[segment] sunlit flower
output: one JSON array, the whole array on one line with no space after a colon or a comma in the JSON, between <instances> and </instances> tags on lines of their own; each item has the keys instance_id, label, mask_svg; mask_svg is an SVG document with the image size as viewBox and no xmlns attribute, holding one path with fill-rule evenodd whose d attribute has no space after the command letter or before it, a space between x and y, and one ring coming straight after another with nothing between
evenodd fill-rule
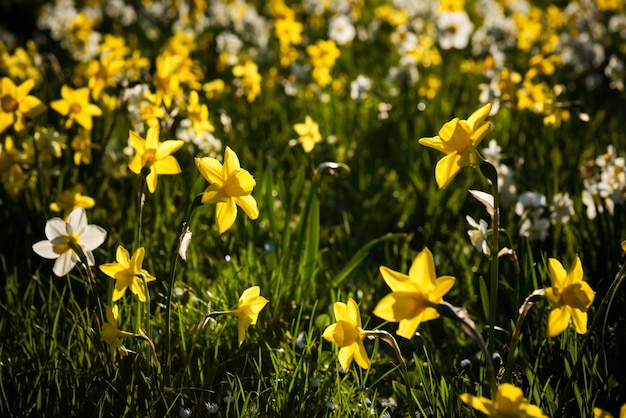
<instances>
[{"instance_id":1,"label":"sunlit flower","mask_svg":"<svg viewBox=\"0 0 626 418\"><path fill-rule=\"evenodd\" d=\"M299 136L297 140L301 143L304 150L307 153L311 152L315 146L315 144L321 142L322 138L320 133L318 124L312 120L312 118L308 115L306 115L304 123L300 123L294 124L293 128Z\"/></svg>"},{"instance_id":2,"label":"sunlit flower","mask_svg":"<svg viewBox=\"0 0 626 418\"><path fill-rule=\"evenodd\" d=\"M471 407L488 416L501 417L538 418L548 418L538 406L529 404L527 399L523 395L522 390L508 383L505 383L500 385L493 401L484 397L479 397L466 393L460 395L460 399Z\"/></svg>"},{"instance_id":3,"label":"sunlit flower","mask_svg":"<svg viewBox=\"0 0 626 418\"><path fill-rule=\"evenodd\" d=\"M471 216L467 215L466 219L472 228L467 231L468 235L473 246L484 254L486 255L490 255L490 248L488 242L488 225L485 220L481 219L477 223Z\"/></svg>"},{"instance_id":4,"label":"sunlit flower","mask_svg":"<svg viewBox=\"0 0 626 418\"><path fill-rule=\"evenodd\" d=\"M269 301L260 295L260 286L254 286L245 290L239 299L238 307L233 310L224 312L224 314L232 315L238 317L238 341L239 347L244 342L246 331L250 325L256 324L260 312Z\"/></svg>"},{"instance_id":5,"label":"sunlit flower","mask_svg":"<svg viewBox=\"0 0 626 418\"><path fill-rule=\"evenodd\" d=\"M22 158L21 152L15 147L15 144L11 136L6 136L4 140L4 144L0 143L0 179L5 189L10 195L15 196L19 193L26 183L28 181L29 175L25 173L20 162Z\"/></svg>"},{"instance_id":6,"label":"sunlit flower","mask_svg":"<svg viewBox=\"0 0 626 418\"><path fill-rule=\"evenodd\" d=\"M183 146L184 141L180 140L168 140L161 142L159 140L159 125L148 129L145 140L137 135L135 132L130 131L129 141L135 150L135 154L129 165L129 169L133 172L138 174L142 172L142 169L149 169L149 173L146 177L146 182L148 189L152 194L156 190L158 175L173 175L181 173L181 169L175 157L170 155Z\"/></svg>"},{"instance_id":7,"label":"sunlit flower","mask_svg":"<svg viewBox=\"0 0 626 418\"><path fill-rule=\"evenodd\" d=\"M91 164L92 160L92 152L91 131L80 127L76 136L74 136L71 142L71 147L74 151L73 160L75 165L79 166L81 163L87 165Z\"/></svg>"},{"instance_id":8,"label":"sunlit flower","mask_svg":"<svg viewBox=\"0 0 626 418\"><path fill-rule=\"evenodd\" d=\"M195 158L196 165L201 174L210 184L203 194L202 199L202 204L211 204L216 203L216 224L221 235L233 225L237 215L237 206L241 207L251 220L257 219L259 213L256 201L251 194L256 182L250 173L246 170L241 168L237 155L230 147L226 147L224 155L224 162L223 166L217 159L211 157Z\"/></svg>"},{"instance_id":9,"label":"sunlit flower","mask_svg":"<svg viewBox=\"0 0 626 418\"><path fill-rule=\"evenodd\" d=\"M128 337L134 337L135 335L131 333L119 330L118 327L118 319L119 315L118 310L118 306L114 304L113 308L106 306L106 316L107 322L103 323L101 329L101 339L109 345L110 353L112 360L115 361L117 354L123 357L128 355L128 351L121 341L121 338Z\"/></svg>"},{"instance_id":10,"label":"sunlit flower","mask_svg":"<svg viewBox=\"0 0 626 418\"><path fill-rule=\"evenodd\" d=\"M583 281L583 270L579 257L577 256L570 271L566 272L561 263L557 260L553 258L548 259L549 274L552 285L553 286L545 289L545 295L548 300L554 307L548 318L547 337L553 337L563 332L567 327L571 319L578 334L585 334L587 331L587 311L593 302L595 293L591 288L588 283Z\"/></svg>"},{"instance_id":11,"label":"sunlit flower","mask_svg":"<svg viewBox=\"0 0 626 418\"><path fill-rule=\"evenodd\" d=\"M261 92L261 84L262 78L258 71L258 65L252 61L248 60L243 64L237 65L233 67L232 72L235 77L237 77L238 89L237 94L241 96L245 94L248 102L252 103Z\"/></svg>"},{"instance_id":12,"label":"sunlit flower","mask_svg":"<svg viewBox=\"0 0 626 418\"><path fill-rule=\"evenodd\" d=\"M98 100L102 92L106 87L113 86L116 84L123 70L125 69L126 63L119 55L110 52L99 59L94 60L87 66L88 86L91 91L94 100Z\"/></svg>"},{"instance_id":13,"label":"sunlit flower","mask_svg":"<svg viewBox=\"0 0 626 418\"><path fill-rule=\"evenodd\" d=\"M329 23L329 27L328 34L329 38L333 40L339 45L346 45L354 39L356 35L356 30L350 18L346 15L337 15L330 19Z\"/></svg>"},{"instance_id":14,"label":"sunlit flower","mask_svg":"<svg viewBox=\"0 0 626 418\"><path fill-rule=\"evenodd\" d=\"M0 133L7 129L9 126L13 126L16 132L22 132L25 128L25 117L33 118L37 116L45 110L46 106L37 98L28 94L35 84L35 81L31 79L27 80L17 87L10 78L4 77L0 81Z\"/></svg>"},{"instance_id":15,"label":"sunlit flower","mask_svg":"<svg viewBox=\"0 0 626 418\"><path fill-rule=\"evenodd\" d=\"M62 98L54 101L50 103L50 107L62 115L67 117L65 128L71 127L74 121L87 130L92 130L93 122L91 117L103 115L101 109L96 105L89 102L90 90L86 87L80 88L75 90L64 84L61 89L61 94Z\"/></svg>"},{"instance_id":16,"label":"sunlit flower","mask_svg":"<svg viewBox=\"0 0 626 418\"><path fill-rule=\"evenodd\" d=\"M88 225L84 208L77 208L69 214L67 222L60 218L53 218L47 221L45 228L45 234L48 239L35 243L32 248L39 256L49 259L56 259L53 269L54 274L60 277L69 273L80 259L84 257L89 266L94 266L95 260L92 252L103 243L107 234L104 229L96 225Z\"/></svg>"},{"instance_id":17,"label":"sunlit flower","mask_svg":"<svg viewBox=\"0 0 626 418\"><path fill-rule=\"evenodd\" d=\"M357 303L350 297L347 304L342 302L336 302L334 305L334 314L337 322L327 327L323 333L323 337L327 340L340 347L338 357L341 366L344 370L348 369L354 359L361 368L368 369L371 365L363 343L366 333L362 326L360 314Z\"/></svg>"},{"instance_id":18,"label":"sunlit flower","mask_svg":"<svg viewBox=\"0 0 626 418\"><path fill-rule=\"evenodd\" d=\"M148 271L142 268L145 251L143 247L138 248L130 258L128 251L119 245L116 252L116 263L109 263L98 266L102 272L116 280L112 298L114 302L122 298L129 287L131 292L137 295L141 302L146 302L148 290L145 288L144 283L156 280Z\"/></svg>"},{"instance_id":19,"label":"sunlit flower","mask_svg":"<svg viewBox=\"0 0 626 418\"><path fill-rule=\"evenodd\" d=\"M92 208L95 204L94 199L86 195L82 195L82 186L78 185L72 189L63 191L58 197L56 201L50 204L50 210L57 212L63 212L64 219L68 219L69 214L77 208L83 208L87 209Z\"/></svg>"},{"instance_id":20,"label":"sunlit flower","mask_svg":"<svg viewBox=\"0 0 626 418\"><path fill-rule=\"evenodd\" d=\"M553 204L551 213L550 218L553 223L565 224L568 223L571 217L575 213L573 203L568 193L556 193L553 198Z\"/></svg>"},{"instance_id":21,"label":"sunlit flower","mask_svg":"<svg viewBox=\"0 0 626 418\"><path fill-rule=\"evenodd\" d=\"M474 27L466 12L462 10L458 11L452 12L445 12L440 14L437 20L437 28L439 32L439 36L438 38L441 48L445 50L453 48L458 49L463 49L468 45L473 28Z\"/></svg>"},{"instance_id":22,"label":"sunlit flower","mask_svg":"<svg viewBox=\"0 0 626 418\"><path fill-rule=\"evenodd\" d=\"M421 323L438 318L439 314L435 306L443 301L443 296L451 289L456 279L451 276L436 277L435 267L432 253L426 248L417 254L410 268L408 275L394 271L382 265L379 269L387 285L391 288L392 292L380 300L373 312L377 316L387 321L394 322L399 322L398 335L408 339L412 338Z\"/></svg>"},{"instance_id":23,"label":"sunlit flower","mask_svg":"<svg viewBox=\"0 0 626 418\"><path fill-rule=\"evenodd\" d=\"M436 149L447 154L436 164L435 175L437 183L440 188L446 187L462 167L474 165L478 164L481 160L476 150L476 148L486 135L491 126L490 122L483 121L489 114L491 108L491 104L487 104L474 112L467 120L461 120L455 118L443 125L439 132L439 135L431 138L426 137L419 140L419 144Z\"/></svg>"},{"instance_id":24,"label":"sunlit flower","mask_svg":"<svg viewBox=\"0 0 626 418\"><path fill-rule=\"evenodd\" d=\"M614 418L613 415L606 411L600 408L596 407L593 410L594 418ZM621 418L626 418L626 404L623 404L620 409L618 417Z\"/></svg>"}]
</instances>

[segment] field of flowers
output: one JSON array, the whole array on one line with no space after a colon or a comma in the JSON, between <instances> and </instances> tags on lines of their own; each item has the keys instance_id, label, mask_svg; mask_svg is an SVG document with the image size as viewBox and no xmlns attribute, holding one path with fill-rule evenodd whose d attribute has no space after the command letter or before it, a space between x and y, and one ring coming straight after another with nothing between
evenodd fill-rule
<instances>
[{"instance_id":1,"label":"field of flowers","mask_svg":"<svg viewBox=\"0 0 626 418\"><path fill-rule=\"evenodd\" d=\"M7 1L0 3L0 395L0 416L349 417L626 417L626 296L622 282L626 273L626 3L622 0L370 0L91 0Z\"/></svg>"}]
</instances>

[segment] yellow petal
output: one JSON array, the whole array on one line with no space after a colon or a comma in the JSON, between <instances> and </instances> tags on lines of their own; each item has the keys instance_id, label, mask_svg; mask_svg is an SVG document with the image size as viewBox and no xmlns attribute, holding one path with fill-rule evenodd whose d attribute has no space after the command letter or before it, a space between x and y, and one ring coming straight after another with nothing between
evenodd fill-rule
<instances>
[{"instance_id":1,"label":"yellow petal","mask_svg":"<svg viewBox=\"0 0 626 418\"><path fill-rule=\"evenodd\" d=\"M131 160L129 164L129 169L133 172L137 174L141 172L142 167L141 162L141 155L137 152L134 157Z\"/></svg>"},{"instance_id":2,"label":"yellow petal","mask_svg":"<svg viewBox=\"0 0 626 418\"><path fill-rule=\"evenodd\" d=\"M477 397L467 393L459 395L460 399L466 404L486 415L495 415L496 411L491 400L483 397Z\"/></svg>"},{"instance_id":3,"label":"yellow petal","mask_svg":"<svg viewBox=\"0 0 626 418\"><path fill-rule=\"evenodd\" d=\"M445 145L444 143L439 136L434 136L436 137L425 137L418 140L418 143L424 146L432 148L445 153Z\"/></svg>"},{"instance_id":4,"label":"yellow petal","mask_svg":"<svg viewBox=\"0 0 626 418\"><path fill-rule=\"evenodd\" d=\"M419 314L419 310L425 307L419 303L414 293L398 291L389 294L382 298L374 309L373 313L377 316L387 321L393 322L397 322L404 319L413 318Z\"/></svg>"},{"instance_id":5,"label":"yellow petal","mask_svg":"<svg viewBox=\"0 0 626 418\"><path fill-rule=\"evenodd\" d=\"M103 264L99 266L99 268L103 273L112 278L115 278L115 275L119 272L123 270L125 268L118 263L106 263L108 264Z\"/></svg>"},{"instance_id":6,"label":"yellow petal","mask_svg":"<svg viewBox=\"0 0 626 418\"><path fill-rule=\"evenodd\" d=\"M435 170L435 177L439 188L445 188L451 181L462 167L461 165L462 155L454 152L453 154L449 154L442 158L437 164Z\"/></svg>"},{"instance_id":7,"label":"yellow petal","mask_svg":"<svg viewBox=\"0 0 626 418\"><path fill-rule=\"evenodd\" d=\"M249 326L252 322L251 318L247 316L243 316L238 318L238 342L239 346L241 346L245 338L245 333Z\"/></svg>"},{"instance_id":8,"label":"yellow petal","mask_svg":"<svg viewBox=\"0 0 626 418\"><path fill-rule=\"evenodd\" d=\"M170 155L175 152L179 149L184 145L184 141L180 140L166 140L158 146L155 156L156 160L160 160Z\"/></svg>"},{"instance_id":9,"label":"yellow petal","mask_svg":"<svg viewBox=\"0 0 626 418\"><path fill-rule=\"evenodd\" d=\"M173 175L181 173L181 169L175 157L170 154L162 159L158 160L154 163L154 167L159 175Z\"/></svg>"},{"instance_id":10,"label":"yellow petal","mask_svg":"<svg viewBox=\"0 0 626 418\"><path fill-rule=\"evenodd\" d=\"M260 295L260 287L258 286L252 286L244 291L240 297L239 300L239 304L243 303L247 300L257 297Z\"/></svg>"},{"instance_id":11,"label":"yellow petal","mask_svg":"<svg viewBox=\"0 0 626 418\"><path fill-rule=\"evenodd\" d=\"M581 262L579 257L577 255L572 266L565 279L564 284L566 286L583 280L583 271Z\"/></svg>"},{"instance_id":12,"label":"yellow petal","mask_svg":"<svg viewBox=\"0 0 626 418\"><path fill-rule=\"evenodd\" d=\"M228 202L230 198L226 195L220 184L212 183L204 192L201 201L202 204L213 204L219 202Z\"/></svg>"},{"instance_id":13,"label":"yellow petal","mask_svg":"<svg viewBox=\"0 0 626 418\"><path fill-rule=\"evenodd\" d=\"M349 314L347 304L346 304L342 302L336 302L333 306L334 313L336 321L351 321L351 318Z\"/></svg>"},{"instance_id":14,"label":"yellow petal","mask_svg":"<svg viewBox=\"0 0 626 418\"><path fill-rule=\"evenodd\" d=\"M158 178L156 170L151 170L149 174L146 177L146 182L149 192L153 194L156 189L157 183Z\"/></svg>"},{"instance_id":15,"label":"yellow petal","mask_svg":"<svg viewBox=\"0 0 626 418\"><path fill-rule=\"evenodd\" d=\"M152 149L157 150L159 147L159 129L158 124L157 126L149 128L146 134L145 147L147 149Z\"/></svg>"},{"instance_id":16,"label":"yellow petal","mask_svg":"<svg viewBox=\"0 0 626 418\"><path fill-rule=\"evenodd\" d=\"M403 320L400 321L398 329L396 333L400 336L407 339L411 339L415 334L418 328L422 321L422 315L418 314L418 315L412 318Z\"/></svg>"},{"instance_id":17,"label":"yellow petal","mask_svg":"<svg viewBox=\"0 0 626 418\"><path fill-rule=\"evenodd\" d=\"M208 157L203 158L195 158L194 160L198 169L203 177L210 183L212 184L216 183L221 187L225 179L222 176L222 171L223 167L221 163L215 159Z\"/></svg>"},{"instance_id":18,"label":"yellow petal","mask_svg":"<svg viewBox=\"0 0 626 418\"><path fill-rule=\"evenodd\" d=\"M129 131L129 143L130 141L132 147L135 149L137 154L142 154L145 150L145 140L143 139L133 131Z\"/></svg>"},{"instance_id":19,"label":"yellow petal","mask_svg":"<svg viewBox=\"0 0 626 418\"><path fill-rule=\"evenodd\" d=\"M224 178L228 178L229 174L235 172L240 169L240 165L239 160L237 155L230 147L226 147L224 157L224 165L222 173Z\"/></svg>"},{"instance_id":20,"label":"yellow petal","mask_svg":"<svg viewBox=\"0 0 626 418\"><path fill-rule=\"evenodd\" d=\"M350 321L350 322L354 323L357 327L361 327L361 323L360 312L357 303L351 298L349 298L347 305L347 311Z\"/></svg>"},{"instance_id":21,"label":"yellow petal","mask_svg":"<svg viewBox=\"0 0 626 418\"><path fill-rule=\"evenodd\" d=\"M563 289L565 286L565 281L567 274L561 263L557 260L553 258L549 258L548 263L549 275L551 280L552 286L559 290Z\"/></svg>"},{"instance_id":22,"label":"yellow petal","mask_svg":"<svg viewBox=\"0 0 626 418\"><path fill-rule=\"evenodd\" d=\"M436 286L434 290L429 294L429 300L435 303L440 303L443 297L453 286L455 282L455 278L451 276L442 276L436 279Z\"/></svg>"},{"instance_id":23,"label":"yellow petal","mask_svg":"<svg viewBox=\"0 0 626 418\"><path fill-rule=\"evenodd\" d=\"M587 317L588 319L587 313L582 311L578 309L570 309L571 317L572 315L572 320L575 330L579 334L586 334L587 330Z\"/></svg>"},{"instance_id":24,"label":"yellow petal","mask_svg":"<svg viewBox=\"0 0 626 418\"><path fill-rule=\"evenodd\" d=\"M390 287L392 291L405 291L409 292L415 290L415 285L411 282L411 278L407 275L393 270L385 266L380 266L379 270L386 284Z\"/></svg>"},{"instance_id":25,"label":"yellow petal","mask_svg":"<svg viewBox=\"0 0 626 418\"><path fill-rule=\"evenodd\" d=\"M353 344L348 346L340 348L338 355L338 359L342 368L345 370L349 370L348 369L354 357L356 346L357 345Z\"/></svg>"},{"instance_id":26,"label":"yellow petal","mask_svg":"<svg viewBox=\"0 0 626 418\"><path fill-rule=\"evenodd\" d=\"M324 331L322 335L323 338L332 343L336 343L334 339L334 336L336 327L336 323L328 326Z\"/></svg>"},{"instance_id":27,"label":"yellow petal","mask_svg":"<svg viewBox=\"0 0 626 418\"><path fill-rule=\"evenodd\" d=\"M128 266L134 271L140 273L145 254L145 250L144 247L139 247L135 252L132 257L128 262ZM126 257L128 257L128 252L126 252ZM121 245L120 247L117 248L121 248Z\"/></svg>"},{"instance_id":28,"label":"yellow petal","mask_svg":"<svg viewBox=\"0 0 626 418\"><path fill-rule=\"evenodd\" d=\"M147 298L147 294L146 296L147 289L145 289L144 285L142 280L138 278L134 278L131 283L130 288L132 292L133 293L137 295L139 300L142 302L146 302Z\"/></svg>"},{"instance_id":29,"label":"yellow petal","mask_svg":"<svg viewBox=\"0 0 626 418\"><path fill-rule=\"evenodd\" d=\"M549 337L553 337L560 334L568 327L569 321L571 317L570 313L566 307L561 308L556 308L551 311L548 318L547 335Z\"/></svg>"},{"instance_id":30,"label":"yellow petal","mask_svg":"<svg viewBox=\"0 0 626 418\"><path fill-rule=\"evenodd\" d=\"M354 359L359 366L364 369L369 369L370 365L370 362L365 348L362 342L358 342L360 343L357 343L356 348L354 354Z\"/></svg>"},{"instance_id":31,"label":"yellow petal","mask_svg":"<svg viewBox=\"0 0 626 418\"><path fill-rule=\"evenodd\" d=\"M68 102L64 100L60 99L59 100L55 100L50 103L50 107L54 110L62 115L67 115L69 112L70 106Z\"/></svg>"},{"instance_id":32,"label":"yellow petal","mask_svg":"<svg viewBox=\"0 0 626 418\"><path fill-rule=\"evenodd\" d=\"M32 118L37 116L45 111L46 107L39 99L33 96L27 96L20 102L19 107L20 111L25 115Z\"/></svg>"},{"instance_id":33,"label":"yellow petal","mask_svg":"<svg viewBox=\"0 0 626 418\"><path fill-rule=\"evenodd\" d=\"M257 206L257 203L255 199L252 195L246 195L248 196L234 197L232 199L237 205L242 208L248 217L253 220L257 219L259 215L259 210Z\"/></svg>"},{"instance_id":34,"label":"yellow petal","mask_svg":"<svg viewBox=\"0 0 626 418\"><path fill-rule=\"evenodd\" d=\"M417 283L421 291L429 291L435 286L436 278L434 259L429 249L426 246L422 251L417 254L409 270L409 275L412 282Z\"/></svg>"},{"instance_id":35,"label":"yellow petal","mask_svg":"<svg viewBox=\"0 0 626 418\"><path fill-rule=\"evenodd\" d=\"M483 122L485 118L489 115L492 107L492 103L488 103L474 112L472 114L467 120L468 125L472 130L476 130Z\"/></svg>"},{"instance_id":36,"label":"yellow petal","mask_svg":"<svg viewBox=\"0 0 626 418\"><path fill-rule=\"evenodd\" d=\"M237 215L237 211L235 203L230 199L226 202L218 202L216 206L216 223L219 233L221 234L227 231L233 224L235 220Z\"/></svg>"},{"instance_id":37,"label":"yellow petal","mask_svg":"<svg viewBox=\"0 0 626 418\"><path fill-rule=\"evenodd\" d=\"M119 264L125 268L128 268L130 265L130 257L128 251L120 245L120 246L117 247L116 254L116 260Z\"/></svg>"},{"instance_id":38,"label":"yellow petal","mask_svg":"<svg viewBox=\"0 0 626 418\"><path fill-rule=\"evenodd\" d=\"M446 154L455 153L453 152L461 153L471 144L470 135L466 127L466 124L462 123L457 117L443 125L439 132L439 136L443 142L443 150Z\"/></svg>"}]
</instances>

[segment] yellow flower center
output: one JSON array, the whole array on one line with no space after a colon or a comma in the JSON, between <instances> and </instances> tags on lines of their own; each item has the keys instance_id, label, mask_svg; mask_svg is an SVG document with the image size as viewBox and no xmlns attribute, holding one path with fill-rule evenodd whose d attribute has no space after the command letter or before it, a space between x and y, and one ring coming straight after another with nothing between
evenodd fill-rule
<instances>
[{"instance_id":1,"label":"yellow flower center","mask_svg":"<svg viewBox=\"0 0 626 418\"><path fill-rule=\"evenodd\" d=\"M4 112L8 113L12 113L18 110L19 104L11 95L7 94L0 99L0 106Z\"/></svg>"},{"instance_id":2,"label":"yellow flower center","mask_svg":"<svg viewBox=\"0 0 626 418\"><path fill-rule=\"evenodd\" d=\"M78 237L72 234L64 236L62 242L53 244L53 251L58 254L62 254L79 246Z\"/></svg>"},{"instance_id":3,"label":"yellow flower center","mask_svg":"<svg viewBox=\"0 0 626 418\"><path fill-rule=\"evenodd\" d=\"M156 160L156 149L146 149L142 155L141 162L142 160L142 167L150 167Z\"/></svg>"},{"instance_id":4,"label":"yellow flower center","mask_svg":"<svg viewBox=\"0 0 626 418\"><path fill-rule=\"evenodd\" d=\"M80 104L76 103L72 103L70 106L70 113L77 114L81 113L82 108Z\"/></svg>"}]
</instances>

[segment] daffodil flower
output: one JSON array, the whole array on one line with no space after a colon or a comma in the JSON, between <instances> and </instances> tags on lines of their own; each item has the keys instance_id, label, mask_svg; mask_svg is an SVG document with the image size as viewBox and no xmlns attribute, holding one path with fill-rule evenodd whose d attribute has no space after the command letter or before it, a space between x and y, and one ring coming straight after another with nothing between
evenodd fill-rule
<instances>
[{"instance_id":1,"label":"daffodil flower","mask_svg":"<svg viewBox=\"0 0 626 418\"><path fill-rule=\"evenodd\" d=\"M216 224L221 235L233 225L237 215L237 206L241 207L251 220L257 219L259 213L256 201L251 193L256 183L251 174L246 170L241 168L239 160L235 152L226 146L223 166L217 159L209 157L195 159L196 165L201 174L211 185L204 192L201 200L202 204L211 204L216 203Z\"/></svg>"},{"instance_id":2,"label":"daffodil flower","mask_svg":"<svg viewBox=\"0 0 626 418\"><path fill-rule=\"evenodd\" d=\"M357 303L350 297L347 304L342 302L336 302L333 307L335 316L337 322L327 327L323 334L324 338L340 347L338 357L341 366L344 370L348 369L354 359L361 368L368 369L371 365L363 343L364 338L367 336L367 332L362 327L360 314Z\"/></svg>"},{"instance_id":3,"label":"daffodil flower","mask_svg":"<svg viewBox=\"0 0 626 418\"><path fill-rule=\"evenodd\" d=\"M596 407L593 410L593 417L596 418L614 418L614 416L610 413L600 408ZM626 403L621 406L618 417L621 418L626 418Z\"/></svg>"},{"instance_id":4,"label":"daffodil flower","mask_svg":"<svg viewBox=\"0 0 626 418\"><path fill-rule=\"evenodd\" d=\"M147 290L144 285L144 281L148 282L156 280L148 271L142 268L145 251L143 247L138 248L130 258L128 251L119 245L116 252L116 263L109 263L98 266L102 272L116 280L115 287L113 292L112 301L117 301L123 296L128 288L135 294L136 294L141 302L146 302L147 298Z\"/></svg>"},{"instance_id":5,"label":"daffodil flower","mask_svg":"<svg viewBox=\"0 0 626 418\"><path fill-rule=\"evenodd\" d=\"M25 128L25 117L35 117L43 112L47 107L37 98L28 94L35 84L33 79L26 80L17 87L10 78L4 77L0 80L0 133L7 129L9 126L13 126L16 132L22 132Z\"/></svg>"},{"instance_id":6,"label":"daffodil flower","mask_svg":"<svg viewBox=\"0 0 626 418\"><path fill-rule=\"evenodd\" d=\"M157 185L158 175L173 175L181 173L181 169L175 157L170 155L183 146L184 141L180 140L168 140L161 142L159 140L159 127L157 125L148 129L145 140L131 130L129 140L136 152L129 164L129 169L133 172L137 174L141 173L143 168L149 169L146 179L147 186L150 193L154 193Z\"/></svg>"},{"instance_id":7,"label":"daffodil flower","mask_svg":"<svg viewBox=\"0 0 626 418\"><path fill-rule=\"evenodd\" d=\"M48 239L35 243L32 248L39 256L49 259L56 259L53 269L54 273L60 277L69 273L80 259L82 263L86 261L89 266L96 264L92 252L104 242L107 234L104 229L96 225L88 225L85 210L81 208L77 208L69 214L67 222L57 217L48 220L45 227L45 234Z\"/></svg>"},{"instance_id":8,"label":"daffodil flower","mask_svg":"<svg viewBox=\"0 0 626 418\"><path fill-rule=\"evenodd\" d=\"M435 175L437 183L440 188L446 187L462 167L477 165L482 159L475 149L485 137L490 128L491 124L483 120L490 114L491 104L487 104L476 111L466 120L455 118L443 125L438 136L421 138L419 144L441 151L447 154L436 164Z\"/></svg>"},{"instance_id":9,"label":"daffodil flower","mask_svg":"<svg viewBox=\"0 0 626 418\"><path fill-rule=\"evenodd\" d=\"M596 293L591 288L588 283L583 281L583 269L578 255L571 269L568 273L559 261L553 258L548 258L548 266L552 287L546 288L545 293L547 299L554 307L548 318L547 337L553 337L563 332L567 327L571 318L576 332L584 335L587 331L587 311L593 302Z\"/></svg>"},{"instance_id":10,"label":"daffodil flower","mask_svg":"<svg viewBox=\"0 0 626 418\"><path fill-rule=\"evenodd\" d=\"M293 127L299 136L297 140L301 143L303 148L306 153L310 153L315 146L315 144L322 141L321 133L320 135L318 124L314 122L312 118L308 115L306 115L304 123L296 123Z\"/></svg>"},{"instance_id":11,"label":"daffodil flower","mask_svg":"<svg viewBox=\"0 0 626 418\"><path fill-rule=\"evenodd\" d=\"M67 219L70 213L76 208L81 207L86 209L91 208L95 205L94 199L86 195L82 195L82 187L79 185L70 190L65 190L58 196L56 201L50 204L50 210L57 212L63 212L64 219Z\"/></svg>"},{"instance_id":12,"label":"daffodil flower","mask_svg":"<svg viewBox=\"0 0 626 418\"><path fill-rule=\"evenodd\" d=\"M493 401L484 397L479 397L466 393L460 395L460 399L469 406L488 416L500 417L538 418L548 418L537 405L529 404L527 399L523 395L522 390L508 383L505 383L500 385Z\"/></svg>"},{"instance_id":13,"label":"daffodil flower","mask_svg":"<svg viewBox=\"0 0 626 418\"><path fill-rule=\"evenodd\" d=\"M70 86L63 85L61 89L61 94L62 98L54 101L50 103L50 107L62 115L67 116L65 127L67 129L71 127L74 121L87 130L92 130L93 124L92 117L102 115L102 110L96 105L89 102L90 92L89 88L85 87L74 90Z\"/></svg>"},{"instance_id":14,"label":"daffodil flower","mask_svg":"<svg viewBox=\"0 0 626 418\"><path fill-rule=\"evenodd\" d=\"M238 341L239 347L244 342L246 331L250 325L256 324L260 312L269 301L260 295L260 286L254 286L245 290L239 299L238 307L234 310L222 312L226 314L238 317Z\"/></svg>"},{"instance_id":15,"label":"daffodil flower","mask_svg":"<svg viewBox=\"0 0 626 418\"><path fill-rule=\"evenodd\" d=\"M128 355L128 351L121 341L121 338L128 337L134 337L135 335L131 333L119 330L118 327L118 318L119 314L117 304L112 307L106 305L106 316L107 322L101 325L101 339L109 345L110 353L114 362L118 353L123 357Z\"/></svg>"},{"instance_id":16,"label":"daffodil flower","mask_svg":"<svg viewBox=\"0 0 626 418\"><path fill-rule=\"evenodd\" d=\"M408 339L412 338L421 323L440 317L435 307L443 301L443 296L451 289L456 279L451 276L436 277L434 261L431 252L426 248L415 257L407 276L382 265L380 271L385 281L392 291L379 302L373 312L377 316L387 321L394 322L399 322L398 335Z\"/></svg>"}]
</instances>

